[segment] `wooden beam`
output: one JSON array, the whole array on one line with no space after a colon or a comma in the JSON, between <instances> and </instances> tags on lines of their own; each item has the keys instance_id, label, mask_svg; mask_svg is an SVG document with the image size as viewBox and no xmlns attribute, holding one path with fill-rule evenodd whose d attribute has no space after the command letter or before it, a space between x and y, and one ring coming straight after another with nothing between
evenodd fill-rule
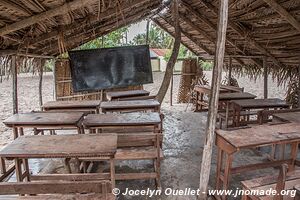
<instances>
[{"instance_id":1,"label":"wooden beam","mask_svg":"<svg viewBox=\"0 0 300 200\"><path fill-rule=\"evenodd\" d=\"M230 86L231 86L232 72L232 57L229 58L229 62L228 77L228 83L226 83Z\"/></svg>"},{"instance_id":2,"label":"wooden beam","mask_svg":"<svg viewBox=\"0 0 300 200\"><path fill-rule=\"evenodd\" d=\"M96 38L106 34L124 26L128 25L129 21L130 23L134 23L136 22L140 19L150 15L151 14L150 12L146 12L141 8L136 12L138 13L129 13L132 15L126 16L126 21L122 20L122 16L118 16L115 20L118 20L118 26L116 26L116 21L112 21L110 20L105 23L101 22L100 22L96 25L94 24L84 32L80 30L76 31L72 35L68 35L68 40L65 41L67 49L72 49L81 45L88 41L90 41ZM51 43L48 45L42 45L45 47L39 49L38 53L57 56L59 54L58 51L58 47L57 42L53 43L55 44ZM151 10L157 7L157 2L153 1L149 4L149 10Z\"/></svg>"},{"instance_id":3,"label":"wooden beam","mask_svg":"<svg viewBox=\"0 0 300 200\"><path fill-rule=\"evenodd\" d=\"M276 1L274 0L262 0L265 2L274 10L279 14L288 22L295 28L300 32L300 22L298 22L296 18L295 18L283 7Z\"/></svg>"},{"instance_id":4,"label":"wooden beam","mask_svg":"<svg viewBox=\"0 0 300 200\"><path fill-rule=\"evenodd\" d=\"M199 200L207 200L207 195L209 179L210 175L211 167L212 152L214 144L216 119L218 110L218 106L219 92L221 83L222 75L222 71L224 60L225 51L226 35L228 19L228 0L220 0L220 11L218 25L217 40L215 58L212 81L212 88L209 102L209 106L207 119L206 138L204 146L201 166L200 179L200 183L199 187L200 191Z\"/></svg>"},{"instance_id":5,"label":"wooden beam","mask_svg":"<svg viewBox=\"0 0 300 200\"><path fill-rule=\"evenodd\" d=\"M229 27L231 28L242 37L247 39L250 43L251 44L263 54L268 57L278 66L284 68L285 66L276 58L267 50L262 46L256 42L254 38L252 38L248 33L252 31L250 29L246 27L241 24L237 24L236 22L232 22L229 18L228 23ZM218 16L218 10L215 6L210 3L206 1L200 1L204 6L217 16Z\"/></svg>"},{"instance_id":6,"label":"wooden beam","mask_svg":"<svg viewBox=\"0 0 300 200\"><path fill-rule=\"evenodd\" d=\"M182 5L191 13L194 15L200 20L208 26L214 31L217 31L217 27L208 19L200 13L194 9L191 5L184 1L181 1ZM235 40L231 39L228 35L226 38L227 43L229 44L236 49L242 54L244 55L248 55L247 54L243 48L237 45ZM261 67L262 67L262 64L256 60L254 59L251 60L257 65ZM191 20L189 23L191 26L193 23L195 29L196 26L197 27ZM238 62L241 64L239 60ZM205 31L204 31L205 33L207 32ZM244 64L243 62L242 64Z\"/></svg>"},{"instance_id":7,"label":"wooden beam","mask_svg":"<svg viewBox=\"0 0 300 200\"><path fill-rule=\"evenodd\" d=\"M0 4L7 8L15 11L27 16L30 16L31 14L31 12L30 11L25 9L13 1L1 0L0 0Z\"/></svg>"},{"instance_id":8,"label":"wooden beam","mask_svg":"<svg viewBox=\"0 0 300 200\"><path fill-rule=\"evenodd\" d=\"M58 15L62 15L85 6L87 4L96 0L84 0L86 1L80 0L75 0L68 3L66 3L61 6L59 6L50 10L43 12L14 23L6 26L0 29L0 36L2 36L21 29L50 18Z\"/></svg>"},{"instance_id":9,"label":"wooden beam","mask_svg":"<svg viewBox=\"0 0 300 200\"><path fill-rule=\"evenodd\" d=\"M183 30L181 26L181 31L182 35L186 37L198 46L204 51L208 54L211 55L213 55L213 52L210 50L200 42L193 38L193 36ZM166 29L158 20L154 19L153 19L155 22L157 24L163 29L167 32L174 37L174 33L171 32ZM167 23L170 26L174 27L173 23L169 21L161 16L160 15L160 19L164 20L166 24ZM197 53L195 52L190 48L189 49L197 55ZM186 46L188 46L187 43ZM183 41L182 42L183 44Z\"/></svg>"},{"instance_id":10,"label":"wooden beam","mask_svg":"<svg viewBox=\"0 0 300 200\"><path fill-rule=\"evenodd\" d=\"M85 18L86 19L80 20L76 20L74 23L67 25L59 27L60 30L63 30L63 33L66 34L70 32L74 32L76 30L86 30L86 27L92 25L90 24L98 23L104 19L105 18L111 17L115 15L116 14L115 9L116 8L109 8L103 12L98 15L90 15ZM46 33L35 38L32 38L26 42L22 45L19 46L19 49L25 48L28 46L32 46L50 39L55 38L59 35L60 31L56 29L57 30L51 31L53 32ZM129 4L125 2L120 5L120 10L124 13L133 8L131 7L136 7L148 1L134 0ZM98 20L101 19L100 21Z\"/></svg>"}]
</instances>

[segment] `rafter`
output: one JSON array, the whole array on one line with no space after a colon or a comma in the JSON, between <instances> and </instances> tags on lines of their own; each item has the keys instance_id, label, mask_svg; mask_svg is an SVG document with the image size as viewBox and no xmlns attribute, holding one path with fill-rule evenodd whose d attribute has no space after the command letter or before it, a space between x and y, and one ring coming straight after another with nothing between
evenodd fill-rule
<instances>
[{"instance_id":1,"label":"rafter","mask_svg":"<svg viewBox=\"0 0 300 200\"><path fill-rule=\"evenodd\" d=\"M6 7L6 8L14 10L24 15L29 16L30 16L31 12L25 9L19 5L15 3L13 2L15 1L1 0L0 0L0 4Z\"/></svg>"},{"instance_id":2,"label":"rafter","mask_svg":"<svg viewBox=\"0 0 300 200\"><path fill-rule=\"evenodd\" d=\"M82 1L84 0L75 0L68 3L63 4L63 5L41 13L27 18L22 20L6 26L0 29L0 36L2 36L29 26L47 19L58 15L62 15L69 12L85 6L87 4L96 0L88 0Z\"/></svg>"},{"instance_id":3,"label":"rafter","mask_svg":"<svg viewBox=\"0 0 300 200\"><path fill-rule=\"evenodd\" d=\"M182 5L191 13L195 16L205 24L211 28L212 30L216 32L217 30L217 26L213 24L213 23L200 13L194 9L193 8L192 6L184 1L182 1ZM227 36L226 39L227 43L234 47L236 49L243 55L248 55L245 51L244 53L244 49L237 45L235 41L229 36ZM262 67L262 63L257 60L253 59L251 60L257 65ZM191 25L198 27L191 22L190 22L190 26Z\"/></svg>"},{"instance_id":4,"label":"rafter","mask_svg":"<svg viewBox=\"0 0 300 200\"><path fill-rule=\"evenodd\" d=\"M183 30L181 26L181 32L183 36L187 38L191 41L196 45L198 46L209 55L213 55L213 52L206 47L202 44L194 39L193 38L191 35ZM174 33L173 33L165 27L164 26L160 21L156 19L152 19L154 22L164 30L174 37ZM189 48L189 45L185 42L182 39L182 43L191 51L197 55L197 53L191 48ZM172 27L173 27L172 23L168 21L164 18L161 16L160 15L160 19L164 20L165 23Z\"/></svg>"},{"instance_id":5,"label":"rafter","mask_svg":"<svg viewBox=\"0 0 300 200\"><path fill-rule=\"evenodd\" d=\"M150 12L146 12L141 8L135 13L130 13L130 15L126 17L126 21L122 20L124 18L121 16L117 16L119 17L114 20L109 20L104 23L101 20L98 24L94 24L87 28L87 31L78 30L67 37L69 38L65 41L67 49L72 49L81 45L88 41L90 41L96 38L113 31L117 29L127 25L130 23L134 23L143 18L144 18L152 13ZM39 49L38 53L43 53L49 55L57 55L58 53L58 46L56 41L54 44L51 42L43 48ZM157 6L158 2L152 1L148 4L149 10L154 10ZM116 26L116 20L118 20L118 26Z\"/></svg>"},{"instance_id":6,"label":"rafter","mask_svg":"<svg viewBox=\"0 0 300 200\"><path fill-rule=\"evenodd\" d=\"M279 14L295 28L300 32L300 22L299 22L284 8L278 3L276 1L272 0L262 0L265 2L273 9Z\"/></svg>"},{"instance_id":7,"label":"rafter","mask_svg":"<svg viewBox=\"0 0 300 200\"><path fill-rule=\"evenodd\" d=\"M284 68L285 66L275 57L267 50L265 48L255 41L256 40L249 35L249 34L251 31L251 30L241 24L237 24L229 19L228 22L229 27L232 29L242 37L247 39L251 44L263 54L267 56L269 58L278 66ZM218 16L218 12L217 8L210 3L206 1L200 1L204 6L217 16Z\"/></svg>"},{"instance_id":8,"label":"rafter","mask_svg":"<svg viewBox=\"0 0 300 200\"><path fill-rule=\"evenodd\" d=\"M96 22L99 22L99 19L103 20L103 19L111 17L115 15L115 8L108 8L108 9L98 15L88 15L85 19L78 21L73 22L73 23L68 25L62 26L58 29L63 30L64 35L70 32L73 32L78 29L82 30L86 30L86 26L87 26ZM33 46L37 44L53 38L57 38L60 33L61 32L59 30L56 29L50 32L39 36L33 39L31 39L19 46L19 49L25 48L29 46ZM137 7L147 2L148 1L134 0L129 4L127 2L120 4L120 10L125 13L126 12L134 7Z\"/></svg>"}]
</instances>

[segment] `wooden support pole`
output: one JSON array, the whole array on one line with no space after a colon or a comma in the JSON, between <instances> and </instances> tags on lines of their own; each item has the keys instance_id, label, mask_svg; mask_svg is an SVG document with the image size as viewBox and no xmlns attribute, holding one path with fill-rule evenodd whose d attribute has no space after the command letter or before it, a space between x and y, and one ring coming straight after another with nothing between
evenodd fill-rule
<instances>
[{"instance_id":1,"label":"wooden support pole","mask_svg":"<svg viewBox=\"0 0 300 200\"><path fill-rule=\"evenodd\" d=\"M149 44L149 31L150 25L150 21L148 18L146 28L146 44Z\"/></svg>"},{"instance_id":2,"label":"wooden support pole","mask_svg":"<svg viewBox=\"0 0 300 200\"><path fill-rule=\"evenodd\" d=\"M167 65L163 81L156 97L156 101L157 99L161 104L168 90L173 73L173 70L176 63L180 47L181 41L181 32L179 18L179 9L178 0L173 0L173 11L175 32L175 39L171 56L167 64Z\"/></svg>"},{"instance_id":3,"label":"wooden support pole","mask_svg":"<svg viewBox=\"0 0 300 200\"><path fill-rule=\"evenodd\" d=\"M199 187L200 191L199 198L201 200L207 200L207 192L210 174L211 168L212 149L213 149L215 134L215 129L216 119L218 108L219 91L220 89L222 74L222 68L224 63L224 59L226 38L226 33L228 21L228 0L220 0L219 18L218 23L217 42L216 46L215 59L213 71L212 84L212 88L209 103L209 107L207 120L206 135L206 140L204 145L200 176L200 183Z\"/></svg>"},{"instance_id":4,"label":"wooden support pole","mask_svg":"<svg viewBox=\"0 0 300 200\"><path fill-rule=\"evenodd\" d=\"M40 109L42 110L43 101L42 94L42 88L43 76L43 72L44 64L45 62L41 60L40 59L39 74L39 101Z\"/></svg>"},{"instance_id":5,"label":"wooden support pole","mask_svg":"<svg viewBox=\"0 0 300 200\"><path fill-rule=\"evenodd\" d=\"M171 81L170 92L170 106L173 106L173 90L174 78L174 74L172 73Z\"/></svg>"},{"instance_id":6,"label":"wooden support pole","mask_svg":"<svg viewBox=\"0 0 300 200\"><path fill-rule=\"evenodd\" d=\"M13 102L13 114L19 113L18 112L18 94L17 77L18 69L16 61L16 56L13 55L11 58L11 66L12 78L13 94L12 92Z\"/></svg>"},{"instance_id":7,"label":"wooden support pole","mask_svg":"<svg viewBox=\"0 0 300 200\"><path fill-rule=\"evenodd\" d=\"M230 57L229 60L229 65L228 80L228 85L231 86L232 72L232 57Z\"/></svg>"},{"instance_id":8,"label":"wooden support pole","mask_svg":"<svg viewBox=\"0 0 300 200\"><path fill-rule=\"evenodd\" d=\"M263 68L264 72L264 99L267 99L268 97L268 70L267 59L265 56L263 59L263 64L264 70Z\"/></svg>"}]
</instances>

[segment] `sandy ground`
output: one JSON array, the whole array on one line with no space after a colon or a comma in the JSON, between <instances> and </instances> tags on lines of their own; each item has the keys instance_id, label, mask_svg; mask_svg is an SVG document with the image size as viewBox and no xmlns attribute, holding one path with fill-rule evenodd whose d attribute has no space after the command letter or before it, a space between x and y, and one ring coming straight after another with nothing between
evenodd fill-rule
<instances>
[{"instance_id":1,"label":"sandy ground","mask_svg":"<svg viewBox=\"0 0 300 200\"><path fill-rule=\"evenodd\" d=\"M186 104L175 104L172 108L169 104L170 96L168 92L161 110L165 114L164 127L164 138L163 149L165 157L162 163L161 171L162 183L163 188L183 189L187 188L196 189L199 187L199 174L204 140L205 140L204 134L206 119L206 113L198 113L192 112L192 106L185 112ZM26 112L39 109L38 96L38 77L29 75L21 75L19 79L19 108L20 112ZM9 143L12 139L12 131L6 127L1 122L12 114L11 80L0 83L0 108L2 111L0 114L0 148ZM50 163L46 162L31 161L31 166L33 173L55 171L59 171L64 170L59 159ZM262 98L263 90L263 82L260 78L255 82L246 78L240 78L238 81L241 87L245 87L245 91L251 92ZM266 169L233 176L231 184L231 188L241 187L240 182L242 180L264 175L264 174L273 173L273 169ZM154 188L154 181L125 181L117 182L117 186L124 192L126 188L135 189L139 189ZM239 165L242 163L252 163L262 161L265 157L260 157L248 150L237 155L234 161L234 165ZM43 90L43 98L44 102L53 100L53 78L51 73L44 75ZM129 170L133 171L141 169L149 170L152 162L141 162L133 163L127 162L125 163L117 163L117 171ZM284 98L286 89L282 87L278 87L272 80L269 80L269 97L275 97ZM150 91L154 95L158 90L164 73L155 72L154 75L154 84L145 85L145 89ZM215 147L212 162L212 169L210 186L213 187L215 182L216 152ZM195 196L165 196L150 198L153 199L195 199ZM174 82L174 95L178 90L180 77L175 75ZM140 197L120 196L120 199L149 199L149 197ZM207 72L207 76L210 80L211 72ZM176 103L176 96L175 94L172 101ZM25 133L31 134L30 130Z\"/></svg>"}]
</instances>

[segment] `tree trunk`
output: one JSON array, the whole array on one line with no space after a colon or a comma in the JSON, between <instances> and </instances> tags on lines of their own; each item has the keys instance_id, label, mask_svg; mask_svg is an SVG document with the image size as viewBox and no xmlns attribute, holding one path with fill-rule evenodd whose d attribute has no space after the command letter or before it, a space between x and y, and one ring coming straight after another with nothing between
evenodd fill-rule
<instances>
[{"instance_id":1,"label":"tree trunk","mask_svg":"<svg viewBox=\"0 0 300 200\"><path fill-rule=\"evenodd\" d=\"M228 19L228 0L220 0L220 10L218 26L217 40L215 56L215 62L213 70L212 87L210 98L208 115L207 119L206 138L203 153L200 176L200 184L199 188L200 190L199 199L203 200L207 199L207 192L210 173L211 167L211 163L212 151L215 134L215 129L216 117L218 109L218 104L220 85L222 74L222 70L224 59L225 48L226 38L226 34Z\"/></svg>"},{"instance_id":2,"label":"tree trunk","mask_svg":"<svg viewBox=\"0 0 300 200\"><path fill-rule=\"evenodd\" d=\"M175 39L172 53L167 65L163 81L160 88L156 98L161 104L168 90L168 86L169 88L171 77L172 79L173 71L174 67L177 60L178 55L181 41L181 33L179 21L178 1L179 0L173 0L173 14L175 33Z\"/></svg>"}]
</instances>

